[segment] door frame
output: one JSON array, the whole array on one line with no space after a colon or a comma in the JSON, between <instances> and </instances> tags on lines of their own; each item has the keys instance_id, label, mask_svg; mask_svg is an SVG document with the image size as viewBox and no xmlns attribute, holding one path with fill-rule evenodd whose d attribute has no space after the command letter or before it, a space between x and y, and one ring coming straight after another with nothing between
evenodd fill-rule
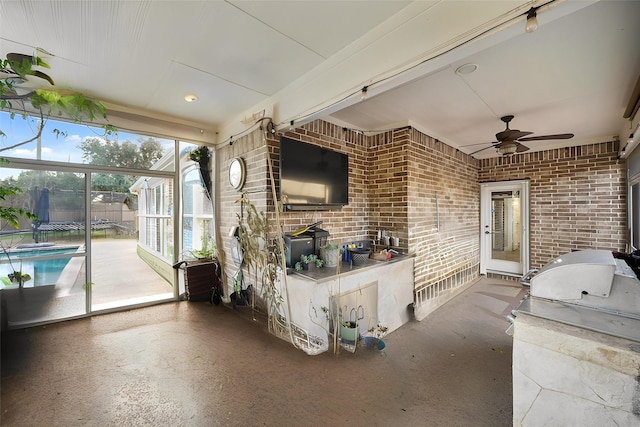
<instances>
[{"instance_id":1,"label":"door frame","mask_svg":"<svg viewBox=\"0 0 640 427\"><path fill-rule=\"evenodd\" d=\"M515 180L513 181L505 181L485 183L480 184L480 239L480 274L494 273L512 276L521 276L529 270L530 256L529 221L529 210L530 180ZM520 261L516 262L499 260L492 260L491 208L492 204L491 195L493 191L520 191L521 208L520 211L520 221L521 225L520 236Z\"/></svg>"}]
</instances>

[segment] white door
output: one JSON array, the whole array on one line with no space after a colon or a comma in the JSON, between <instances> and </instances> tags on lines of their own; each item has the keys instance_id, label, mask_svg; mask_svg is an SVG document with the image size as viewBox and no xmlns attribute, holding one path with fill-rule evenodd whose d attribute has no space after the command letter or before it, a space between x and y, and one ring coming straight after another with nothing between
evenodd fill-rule
<instances>
[{"instance_id":1,"label":"white door","mask_svg":"<svg viewBox=\"0 0 640 427\"><path fill-rule=\"evenodd\" d=\"M480 247L481 255L480 270L481 274L494 273L522 276L529 268L529 181L509 181L481 184L481 226Z\"/></svg>"}]
</instances>

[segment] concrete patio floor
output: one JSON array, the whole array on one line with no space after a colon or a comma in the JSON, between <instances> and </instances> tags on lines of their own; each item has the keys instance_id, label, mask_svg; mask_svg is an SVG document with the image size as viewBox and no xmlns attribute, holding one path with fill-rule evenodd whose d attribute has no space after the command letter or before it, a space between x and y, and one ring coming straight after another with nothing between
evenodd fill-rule
<instances>
[{"instance_id":1,"label":"concrete patio floor","mask_svg":"<svg viewBox=\"0 0 640 427\"><path fill-rule=\"evenodd\" d=\"M138 256L136 239L97 239L92 242L93 263L92 268L92 311L107 310L117 307L173 298L173 287ZM84 258L73 258L69 264L74 263L75 267L68 265L63 272L67 277L62 279L65 283L48 286L26 288L20 293L18 289L2 290L10 328L19 327L86 315L86 292L84 282Z\"/></svg>"},{"instance_id":2,"label":"concrete patio floor","mask_svg":"<svg viewBox=\"0 0 640 427\"><path fill-rule=\"evenodd\" d=\"M1 420L2 426L302 426L507 426L512 424L512 339L504 332L508 325L505 317L526 292L516 283L484 278L421 322L412 321L386 337L387 348L383 354L361 348L355 353L308 355L267 332L264 323L251 321L245 309L182 301L22 330L7 331L2 337Z\"/></svg>"}]
</instances>

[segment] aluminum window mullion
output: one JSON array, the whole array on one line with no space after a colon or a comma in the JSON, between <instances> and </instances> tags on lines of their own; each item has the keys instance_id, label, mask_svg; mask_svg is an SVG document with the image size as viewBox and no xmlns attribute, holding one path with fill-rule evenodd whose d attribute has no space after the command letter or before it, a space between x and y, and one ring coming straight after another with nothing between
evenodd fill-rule
<instances>
[{"instance_id":1,"label":"aluminum window mullion","mask_svg":"<svg viewBox=\"0 0 640 427\"><path fill-rule=\"evenodd\" d=\"M85 218L85 222L84 226L85 230L85 253L86 257L85 262L86 267L85 276L85 283L90 283L92 278L91 269L92 262L91 239L91 187L92 173L85 173ZM85 286L86 308L86 314L90 314L92 311L92 286Z\"/></svg>"},{"instance_id":2,"label":"aluminum window mullion","mask_svg":"<svg viewBox=\"0 0 640 427\"><path fill-rule=\"evenodd\" d=\"M89 164L69 163L41 160L36 161L31 159L25 159L5 157L11 163L3 165L3 167L17 169L24 169L45 170L78 173L103 173L127 175L138 176L144 176L164 178L173 178L176 172L172 171L167 171L147 169L139 169L112 167Z\"/></svg>"}]
</instances>

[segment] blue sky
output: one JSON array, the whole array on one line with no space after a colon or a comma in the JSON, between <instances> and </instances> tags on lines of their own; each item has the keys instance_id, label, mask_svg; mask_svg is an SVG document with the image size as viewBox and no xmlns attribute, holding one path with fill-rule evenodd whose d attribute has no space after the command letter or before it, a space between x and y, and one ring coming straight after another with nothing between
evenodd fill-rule
<instances>
[{"instance_id":1,"label":"blue sky","mask_svg":"<svg viewBox=\"0 0 640 427\"><path fill-rule=\"evenodd\" d=\"M103 128L95 128L84 125L57 121L48 119L42 134L40 144L40 159L53 161L79 163L83 163L82 153L77 147L78 143L87 138L102 138L104 134ZM31 117L24 119L20 115L16 115L14 119L10 119L10 113L0 112L0 129L7 136L0 136L0 147L5 148L34 137L36 133L38 119ZM13 149L0 152L0 157L12 157L34 159L38 158L38 142L34 141ZM119 131L117 137L119 141L128 140L135 143L140 135ZM3 167L0 173L0 180L13 174L17 171ZM155 138L166 148L173 148L172 140ZM65 133L65 135L56 136L52 129L57 129Z\"/></svg>"}]
</instances>

